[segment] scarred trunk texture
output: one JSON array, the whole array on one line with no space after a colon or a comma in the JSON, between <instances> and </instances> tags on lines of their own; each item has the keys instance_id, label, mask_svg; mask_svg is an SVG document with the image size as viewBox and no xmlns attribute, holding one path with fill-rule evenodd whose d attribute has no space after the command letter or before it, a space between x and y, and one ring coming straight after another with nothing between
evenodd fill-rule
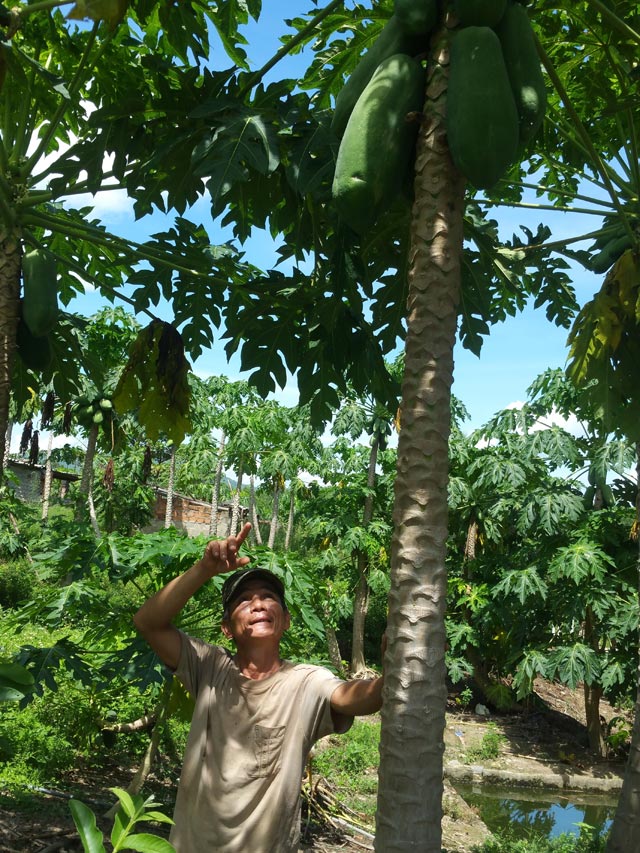
<instances>
[{"instance_id":1,"label":"scarred trunk texture","mask_svg":"<svg viewBox=\"0 0 640 853\"><path fill-rule=\"evenodd\" d=\"M448 452L453 356L459 295L465 184L449 158L444 126L448 55L445 39L439 35L428 61L427 101L417 151L414 209L412 213L407 333L395 496L387 654L386 659L375 849L381 853L400 851L440 853L443 781L443 762L446 695L445 670L445 624Z\"/></svg>"},{"instance_id":2,"label":"scarred trunk texture","mask_svg":"<svg viewBox=\"0 0 640 853\"><path fill-rule=\"evenodd\" d=\"M628 853L640 851L640 661L637 676L637 688L634 723L632 731L630 751L625 771L623 785L606 849L607 853ZM636 471L638 484L640 481L640 444L636 445L637 463ZM636 496L636 520L640 522L640 490ZM638 579L640 592L640 553L638 559Z\"/></svg>"},{"instance_id":3,"label":"scarred trunk texture","mask_svg":"<svg viewBox=\"0 0 640 853\"><path fill-rule=\"evenodd\" d=\"M237 484L232 503L232 510L230 520L228 535L235 535L238 530L238 525L240 513L240 499L243 476L243 462L240 462L238 470Z\"/></svg>"},{"instance_id":4,"label":"scarred trunk texture","mask_svg":"<svg viewBox=\"0 0 640 853\"><path fill-rule=\"evenodd\" d=\"M176 455L176 450L175 445L172 445L171 450L169 473L167 489L167 495L164 528L167 529L172 526L173 516L173 504L175 477Z\"/></svg>"},{"instance_id":5,"label":"scarred trunk texture","mask_svg":"<svg viewBox=\"0 0 640 853\"><path fill-rule=\"evenodd\" d=\"M250 518L252 525L251 538L258 545L262 545L262 538L259 526L258 514L257 510L255 490L255 475L251 473L250 482Z\"/></svg>"},{"instance_id":6,"label":"scarred trunk texture","mask_svg":"<svg viewBox=\"0 0 640 853\"><path fill-rule=\"evenodd\" d=\"M9 421L9 408L11 385L12 367L16 344L16 333L19 315L20 274L21 260L21 245L18 235L14 232L7 232L0 223L0 482L3 477L7 428Z\"/></svg>"},{"instance_id":7,"label":"scarred trunk texture","mask_svg":"<svg viewBox=\"0 0 640 853\"><path fill-rule=\"evenodd\" d=\"M48 514L50 497L52 480L52 467L51 458L53 443L53 431L49 432L45 469L45 475L43 489L42 511L41 515L42 519L48 519Z\"/></svg>"}]
</instances>

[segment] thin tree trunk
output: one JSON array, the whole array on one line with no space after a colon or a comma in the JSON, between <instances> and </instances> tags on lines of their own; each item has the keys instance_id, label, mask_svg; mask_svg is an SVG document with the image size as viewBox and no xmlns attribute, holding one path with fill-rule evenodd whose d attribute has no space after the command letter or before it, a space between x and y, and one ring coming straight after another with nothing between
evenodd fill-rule
<instances>
[{"instance_id":1,"label":"thin tree trunk","mask_svg":"<svg viewBox=\"0 0 640 853\"><path fill-rule=\"evenodd\" d=\"M606 853L628 853L640 850L640 633L639 636L639 664L637 672L637 686L634 722L632 730L630 750L621 791L607 846ZM636 444L636 481L640 486L640 444ZM636 494L636 527L640 522L640 489ZM640 552L637 563L639 592L640 594ZM640 536L638 540L640 546Z\"/></svg>"},{"instance_id":2,"label":"thin tree trunk","mask_svg":"<svg viewBox=\"0 0 640 853\"><path fill-rule=\"evenodd\" d=\"M256 544L263 545L262 540L257 511L255 489L255 475L251 473L250 482L250 517L252 525L252 536L255 540Z\"/></svg>"},{"instance_id":3,"label":"thin tree trunk","mask_svg":"<svg viewBox=\"0 0 640 853\"><path fill-rule=\"evenodd\" d=\"M99 426L95 423L89 431L87 445L79 489L78 501L76 511L76 521L80 521L84 514L85 500L89 509L90 519L95 532L97 524L95 520L95 513L93 509L92 503L89 499L92 489L93 469L99 430Z\"/></svg>"},{"instance_id":4,"label":"thin tree trunk","mask_svg":"<svg viewBox=\"0 0 640 853\"><path fill-rule=\"evenodd\" d=\"M218 519L221 481L224 463L224 452L226 441L226 434L222 432L218 450L218 461L217 461L213 487L212 491L211 512L209 528L209 536L213 538L218 537Z\"/></svg>"},{"instance_id":5,"label":"thin tree trunk","mask_svg":"<svg viewBox=\"0 0 640 853\"><path fill-rule=\"evenodd\" d=\"M281 488L279 481L276 481L273 494L272 511L268 541L268 547L272 549L274 545L276 534L278 527L278 517Z\"/></svg>"},{"instance_id":6,"label":"thin tree trunk","mask_svg":"<svg viewBox=\"0 0 640 853\"><path fill-rule=\"evenodd\" d=\"M159 702L154 712L156 720L146 752L134 776L126 789L129 794L134 795L140 792L151 770L158 748L164 724L169 715L169 708L175 684L174 679L170 677L163 687ZM115 803L104 815L108 818L113 818L119 807L119 803Z\"/></svg>"},{"instance_id":7,"label":"thin tree trunk","mask_svg":"<svg viewBox=\"0 0 640 853\"><path fill-rule=\"evenodd\" d=\"M13 360L16 347L16 334L19 317L20 274L22 250L19 234L13 230L7 230L4 225L0 225L0 483L3 478L7 430L9 422L9 409Z\"/></svg>"},{"instance_id":8,"label":"thin tree trunk","mask_svg":"<svg viewBox=\"0 0 640 853\"><path fill-rule=\"evenodd\" d=\"M599 757L604 757L606 750L606 746L603 734L600 715L600 702L603 692L601 685L597 684L590 685L585 682L583 686L586 722L590 749ZM597 640L596 618L592 608L588 605L584 625L584 640L600 657L600 651Z\"/></svg>"},{"instance_id":9,"label":"thin tree trunk","mask_svg":"<svg viewBox=\"0 0 640 853\"><path fill-rule=\"evenodd\" d=\"M229 535L235 534L238 529L238 523L240 512L240 495L242 486L243 474L243 462L239 464L237 485L232 504L232 509L229 528Z\"/></svg>"},{"instance_id":10,"label":"thin tree trunk","mask_svg":"<svg viewBox=\"0 0 640 853\"><path fill-rule=\"evenodd\" d=\"M14 422L11 418L7 425L6 434L3 463L2 466L3 470L5 469L8 463L9 459L11 443Z\"/></svg>"},{"instance_id":11,"label":"thin tree trunk","mask_svg":"<svg viewBox=\"0 0 640 853\"><path fill-rule=\"evenodd\" d=\"M285 552L289 550L291 544L293 532L295 501L295 491L293 483L291 483L291 487L288 516L284 547Z\"/></svg>"},{"instance_id":12,"label":"thin tree trunk","mask_svg":"<svg viewBox=\"0 0 640 853\"><path fill-rule=\"evenodd\" d=\"M51 458L53 442L53 431L50 431L47 449L45 468L45 472L43 488L42 514L41 516L43 520L48 518L49 505L52 479L52 469Z\"/></svg>"},{"instance_id":13,"label":"thin tree trunk","mask_svg":"<svg viewBox=\"0 0 640 853\"><path fill-rule=\"evenodd\" d=\"M173 502L175 482L176 454L175 444L171 444L171 452L167 493L164 527L166 530L172 526L173 516Z\"/></svg>"},{"instance_id":14,"label":"thin tree trunk","mask_svg":"<svg viewBox=\"0 0 640 853\"><path fill-rule=\"evenodd\" d=\"M364 652L364 642L365 626L370 594L368 579L368 558L366 553L358 550L357 555L358 583L354 603L354 613L352 631L352 644L351 675L357 676L366 670L366 664ZM377 462L379 443L379 438L377 434L372 441L369 458L367 482L367 493L364 506L362 525L365 530L372 521L374 501L373 491L375 487Z\"/></svg>"},{"instance_id":15,"label":"thin tree trunk","mask_svg":"<svg viewBox=\"0 0 640 853\"><path fill-rule=\"evenodd\" d=\"M446 698L445 633L448 448L453 358L460 285L465 183L451 162L447 146L445 126L448 44L440 31L428 58L427 102L419 136L416 163L415 200L412 213L407 332L395 494L384 698L382 710L381 750L375 850L387 853L414 851L421 853L440 853L442 836L443 754Z\"/></svg>"},{"instance_id":16,"label":"thin tree trunk","mask_svg":"<svg viewBox=\"0 0 640 853\"><path fill-rule=\"evenodd\" d=\"M339 676L344 677L346 676L345 668L343 662L335 629L329 620L329 615L325 611L325 634L331 663Z\"/></svg>"}]
</instances>

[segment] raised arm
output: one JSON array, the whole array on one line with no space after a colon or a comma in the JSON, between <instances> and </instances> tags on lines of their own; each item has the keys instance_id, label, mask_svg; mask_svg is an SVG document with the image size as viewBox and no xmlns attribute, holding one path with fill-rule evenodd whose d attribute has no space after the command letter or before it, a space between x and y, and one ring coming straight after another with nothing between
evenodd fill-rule
<instances>
[{"instance_id":1,"label":"raised arm","mask_svg":"<svg viewBox=\"0 0 640 853\"><path fill-rule=\"evenodd\" d=\"M183 574L175 578L146 601L133 617L134 624L163 662L170 668L175 670L179 662L181 650L181 636L172 621L194 594L212 577L240 568L250 562L248 557L237 558L238 551L251 529L251 524L246 523L238 535L209 542L206 547L202 558Z\"/></svg>"}]
</instances>

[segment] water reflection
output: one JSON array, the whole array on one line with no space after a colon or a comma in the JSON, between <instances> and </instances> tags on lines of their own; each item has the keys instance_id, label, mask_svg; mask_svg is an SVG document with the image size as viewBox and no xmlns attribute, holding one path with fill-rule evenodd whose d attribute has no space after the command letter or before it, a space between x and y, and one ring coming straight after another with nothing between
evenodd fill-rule
<instances>
[{"instance_id":1,"label":"water reflection","mask_svg":"<svg viewBox=\"0 0 640 853\"><path fill-rule=\"evenodd\" d=\"M617 801L604 795L570 794L562 795L558 792L501 789L485 785L456 785L456 789L466 802L477 810L479 815L490 831L496 833L509 829L515 838L523 838L533 835L552 838L565 833L579 834L578 824L584 823L595 828L600 833L608 829L614 816Z\"/></svg>"}]
</instances>

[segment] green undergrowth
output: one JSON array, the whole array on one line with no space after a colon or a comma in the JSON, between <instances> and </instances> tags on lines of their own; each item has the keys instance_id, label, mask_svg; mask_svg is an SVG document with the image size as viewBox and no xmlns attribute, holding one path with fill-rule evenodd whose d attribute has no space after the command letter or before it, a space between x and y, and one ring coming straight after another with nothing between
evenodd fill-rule
<instances>
[{"instance_id":1,"label":"green undergrowth","mask_svg":"<svg viewBox=\"0 0 640 853\"><path fill-rule=\"evenodd\" d=\"M497 837L493 837L482 844L472 847L473 853L605 853L606 837L598 835L591 827L583 825L579 835L565 834L551 839L535 836L524 839L517 839L508 833Z\"/></svg>"},{"instance_id":2,"label":"green undergrowth","mask_svg":"<svg viewBox=\"0 0 640 853\"><path fill-rule=\"evenodd\" d=\"M379 762L380 723L376 718L369 720L356 720L351 728L346 734L332 736L316 746L312 762L312 774L316 777L321 776L338 789L337 795L341 802L361 815L372 821L375 813Z\"/></svg>"}]
</instances>

